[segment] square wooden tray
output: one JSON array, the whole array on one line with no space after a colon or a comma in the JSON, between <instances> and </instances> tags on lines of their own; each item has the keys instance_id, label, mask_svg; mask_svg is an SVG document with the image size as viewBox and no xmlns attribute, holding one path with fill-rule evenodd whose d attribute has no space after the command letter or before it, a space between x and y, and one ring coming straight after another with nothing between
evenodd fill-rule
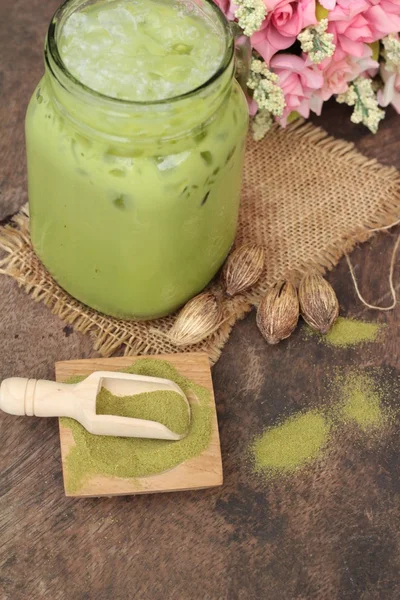
<instances>
[{"instance_id":1,"label":"square wooden tray","mask_svg":"<svg viewBox=\"0 0 400 600\"><path fill-rule=\"evenodd\" d=\"M90 497L137 494L199 489L223 485L222 462L217 418L211 373L208 356L201 353L188 353L186 354L163 355L152 357L169 361L180 373L208 389L211 393L213 414L212 421L212 437L209 447L200 455L188 460L169 471L161 474L140 478L136 480L101 475L93 476L82 485L81 489L76 492L66 492L66 496L83 497ZM88 375L94 371L103 370L117 371L132 364L141 357L116 357L118 358L74 360L56 363L56 380L62 382L75 375ZM67 467L66 458L71 448L75 443L71 430L60 423L60 440L64 482Z\"/></svg>"}]
</instances>

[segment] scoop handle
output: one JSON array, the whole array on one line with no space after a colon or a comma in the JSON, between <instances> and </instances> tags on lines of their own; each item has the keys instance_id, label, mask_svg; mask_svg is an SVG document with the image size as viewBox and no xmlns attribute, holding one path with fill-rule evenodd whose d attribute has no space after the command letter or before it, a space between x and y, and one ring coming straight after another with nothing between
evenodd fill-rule
<instances>
[{"instance_id":1,"label":"scoop handle","mask_svg":"<svg viewBox=\"0 0 400 600\"><path fill-rule=\"evenodd\" d=\"M75 418L77 406L76 397L74 390L75 386L70 384L63 384L51 381L22 378L10 378L3 381L0 388L0 409L12 415L48 417L59 417L63 416Z\"/></svg>"}]
</instances>

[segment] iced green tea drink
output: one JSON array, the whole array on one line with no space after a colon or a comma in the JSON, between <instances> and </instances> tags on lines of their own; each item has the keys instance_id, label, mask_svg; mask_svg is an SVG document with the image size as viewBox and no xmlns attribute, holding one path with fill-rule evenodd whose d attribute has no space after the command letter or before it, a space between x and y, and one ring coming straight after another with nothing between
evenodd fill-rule
<instances>
[{"instance_id":1,"label":"iced green tea drink","mask_svg":"<svg viewBox=\"0 0 400 600\"><path fill-rule=\"evenodd\" d=\"M205 287L221 266L234 240L237 222L247 121L247 106L243 93L234 79L234 45L228 24L219 9L208 1L117 0L95 1L69 0L57 12L50 26L45 49L46 73L33 95L27 112L26 127L31 234L35 251L58 283L74 297L97 310L121 318L149 319L172 312Z\"/></svg>"}]
</instances>

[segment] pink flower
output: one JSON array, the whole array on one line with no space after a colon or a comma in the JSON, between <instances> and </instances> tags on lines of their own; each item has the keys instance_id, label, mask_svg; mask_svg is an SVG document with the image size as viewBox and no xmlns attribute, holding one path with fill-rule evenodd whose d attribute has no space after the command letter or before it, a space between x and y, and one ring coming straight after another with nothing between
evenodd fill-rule
<instances>
[{"instance_id":1,"label":"pink flower","mask_svg":"<svg viewBox=\"0 0 400 600\"><path fill-rule=\"evenodd\" d=\"M313 104L312 97L315 91L320 89L323 84L323 74L314 66L308 65L306 59L301 57L289 54L277 54L272 59L270 63L270 67L279 77L281 87L284 93L286 105L280 122L284 127L287 122L287 118L291 112L296 111L305 118L309 118L310 109L313 109Z\"/></svg>"},{"instance_id":2,"label":"pink flower","mask_svg":"<svg viewBox=\"0 0 400 600\"><path fill-rule=\"evenodd\" d=\"M334 54L331 58L325 60L319 67L322 71L324 80L322 88L320 92L322 100L326 101L334 94L338 94L346 92L348 88L348 83L365 72L372 76L375 75L379 67L379 63L372 59L372 49L367 45L363 43L363 57L357 57L346 54L341 48L337 48Z\"/></svg>"},{"instance_id":3,"label":"pink flower","mask_svg":"<svg viewBox=\"0 0 400 600\"><path fill-rule=\"evenodd\" d=\"M400 72L396 72L388 71L385 65L386 64L382 64L380 73L384 84L383 90L379 90L378 95L378 101L381 106L386 107L390 104L392 104L397 112L400 114Z\"/></svg>"},{"instance_id":4,"label":"pink flower","mask_svg":"<svg viewBox=\"0 0 400 600\"><path fill-rule=\"evenodd\" d=\"M334 9L336 4L336 0L319 0L319 2L324 8L328 10L332 10Z\"/></svg>"},{"instance_id":5,"label":"pink flower","mask_svg":"<svg viewBox=\"0 0 400 600\"><path fill-rule=\"evenodd\" d=\"M232 0L214 0L214 2L221 10L224 13L228 20L233 20L236 18L235 17L234 13L237 7L230 1Z\"/></svg>"},{"instance_id":6,"label":"pink flower","mask_svg":"<svg viewBox=\"0 0 400 600\"><path fill-rule=\"evenodd\" d=\"M271 58L277 51L289 48L296 40L297 36L301 30L308 26L316 23L316 4L315 0L264 0L267 12L267 14L260 31L256 32L251 38L252 45L264 59L268 65Z\"/></svg>"},{"instance_id":7,"label":"pink flower","mask_svg":"<svg viewBox=\"0 0 400 600\"><path fill-rule=\"evenodd\" d=\"M328 15L329 22L328 31L335 35L335 42L344 52L353 56L362 57L364 50L364 44L376 41L389 34L400 30L400 0L336 0L336 6Z\"/></svg>"}]
</instances>

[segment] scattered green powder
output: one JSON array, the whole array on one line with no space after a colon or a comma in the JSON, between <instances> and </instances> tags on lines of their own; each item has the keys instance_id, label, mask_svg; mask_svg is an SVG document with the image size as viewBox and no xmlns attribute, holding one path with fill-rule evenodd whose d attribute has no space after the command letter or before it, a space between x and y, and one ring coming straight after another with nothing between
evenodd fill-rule
<instances>
[{"instance_id":1,"label":"scattered green powder","mask_svg":"<svg viewBox=\"0 0 400 600\"><path fill-rule=\"evenodd\" d=\"M96 413L103 415L114 415L156 421L164 425L176 434L183 434L187 432L190 424L190 416L187 405L183 397L177 392L165 390L141 393L136 395L130 396L117 397L103 387L97 397L96 406Z\"/></svg>"},{"instance_id":2,"label":"scattered green powder","mask_svg":"<svg viewBox=\"0 0 400 600\"><path fill-rule=\"evenodd\" d=\"M340 375L335 378L331 389L333 406L322 410L313 410L295 415L277 426L269 428L251 444L250 449L253 459L254 471L262 474L267 477L288 474L318 458L324 450L329 451L328 443L335 443L335 439L331 435L333 427L344 426L354 423L362 430L370 433L383 427L394 414L389 407L383 405L383 401L388 392L386 385L377 383L373 377L355 370L345 375Z\"/></svg>"},{"instance_id":3,"label":"scattered green powder","mask_svg":"<svg viewBox=\"0 0 400 600\"><path fill-rule=\"evenodd\" d=\"M359 427L365 431L384 425L386 415L382 405L381 398L382 394L378 389L373 379L366 375L353 372L346 376L345 380L341 383L342 387L341 392L342 401L337 409L338 417L346 423L351 422L357 423Z\"/></svg>"},{"instance_id":4,"label":"scattered green powder","mask_svg":"<svg viewBox=\"0 0 400 600\"><path fill-rule=\"evenodd\" d=\"M180 375L174 367L166 361L146 358L137 360L132 366L124 370L125 372L170 379L179 385L191 402L191 421L188 435L180 441L169 441L92 435L75 420L67 418L61 420L63 425L71 429L76 445L70 450L66 459L66 489L70 492L78 491L84 482L94 475L105 475L126 478L139 478L167 471L187 460L202 453L209 445L212 433L212 409L210 393L207 389ZM75 377L68 382L75 383L84 379L84 377ZM108 400L103 408L108 409Z\"/></svg>"},{"instance_id":5,"label":"scattered green powder","mask_svg":"<svg viewBox=\"0 0 400 600\"><path fill-rule=\"evenodd\" d=\"M328 333L325 335L320 335L321 340L330 345L338 347L343 347L352 346L363 343L376 341L380 332L383 327L381 324L364 322L349 318L339 317ZM310 327L310 333L317 335L319 335L312 331Z\"/></svg>"},{"instance_id":6,"label":"scattered green powder","mask_svg":"<svg viewBox=\"0 0 400 600\"><path fill-rule=\"evenodd\" d=\"M295 416L288 419L280 425L267 429L262 436L256 439L251 448L254 459L255 471L272 476L279 473L288 473L293 471L318 457L328 440L331 426L329 422L320 412L313 410Z\"/></svg>"}]
</instances>

